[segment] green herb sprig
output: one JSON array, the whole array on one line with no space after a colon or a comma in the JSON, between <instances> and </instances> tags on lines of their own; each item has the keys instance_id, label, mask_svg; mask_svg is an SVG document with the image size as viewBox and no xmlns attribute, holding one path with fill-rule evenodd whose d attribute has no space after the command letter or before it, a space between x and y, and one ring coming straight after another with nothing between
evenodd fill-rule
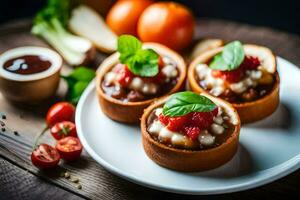
<instances>
[{"instance_id":1,"label":"green herb sprig","mask_svg":"<svg viewBox=\"0 0 300 200\"><path fill-rule=\"evenodd\" d=\"M130 71L136 75L144 77L152 77L158 74L159 70L158 66L158 62L159 56L154 50L150 49L142 49L142 44L138 39L133 36L129 35L123 35L118 38L118 43L117 50L120 54L120 59L119 57L120 62L127 65Z\"/></svg>"},{"instance_id":2,"label":"green herb sprig","mask_svg":"<svg viewBox=\"0 0 300 200\"><path fill-rule=\"evenodd\" d=\"M165 116L176 117L185 115L192 112L209 112L215 109L216 108L216 104L206 97L189 91L184 91L186 92L182 92L176 93L171 96L170 97L165 104L163 108L163 113Z\"/></svg>"},{"instance_id":3,"label":"green herb sprig","mask_svg":"<svg viewBox=\"0 0 300 200\"><path fill-rule=\"evenodd\" d=\"M218 54L214 57L212 62L209 65L210 68L219 70L224 71L229 71L237 69L243 61L245 56L243 45L238 41L233 41L225 46L222 52Z\"/></svg>"},{"instance_id":4,"label":"green herb sprig","mask_svg":"<svg viewBox=\"0 0 300 200\"><path fill-rule=\"evenodd\" d=\"M66 81L68 85L68 91L66 96L66 100L74 104L77 104L81 95L90 82L91 81L92 81L95 76L95 72L92 70L85 67L77 67L72 73L67 76L62 76L63 79L66 80Z\"/></svg>"}]
</instances>

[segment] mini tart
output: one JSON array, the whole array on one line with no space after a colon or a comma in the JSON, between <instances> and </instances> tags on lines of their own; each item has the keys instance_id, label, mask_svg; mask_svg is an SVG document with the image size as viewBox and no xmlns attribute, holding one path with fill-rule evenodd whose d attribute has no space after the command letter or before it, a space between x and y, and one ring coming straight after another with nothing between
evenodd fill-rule
<instances>
[{"instance_id":1,"label":"mini tart","mask_svg":"<svg viewBox=\"0 0 300 200\"><path fill-rule=\"evenodd\" d=\"M156 98L150 99L144 101L134 102L123 102L107 95L106 95L101 87L101 84L104 79L106 73L110 71L119 61L119 53L114 53L106 59L102 63L99 68L100 69L97 73L96 82L96 88L97 94L102 111L109 117L114 120L121 122L130 123L138 123L143 113L144 109L152 103ZM173 60L177 65L179 72L179 76L176 85L167 93L164 96L178 91L182 89L184 85L186 74L186 68L185 63L183 59L180 55L168 48L162 45L155 43L144 43L142 48L150 48L154 50L161 55L167 56Z\"/></svg>"},{"instance_id":2,"label":"mini tart","mask_svg":"<svg viewBox=\"0 0 300 200\"><path fill-rule=\"evenodd\" d=\"M249 44L244 45L245 54L257 57L264 61L263 66L266 71L274 74L274 80L272 88L266 95L256 100L248 102L238 103L231 103L238 113L240 117L242 123L249 123L257 121L265 118L273 113L277 108L280 102L279 97L279 90L280 80L276 65L276 59L274 55L268 48L260 46ZM211 60L214 56L222 51L224 47L222 47L205 52L193 60L193 61L190 65L188 71L188 83L191 90L195 92L202 93L207 93L211 95L209 92L200 86L197 80L196 67L199 63L206 63Z\"/></svg>"},{"instance_id":3,"label":"mini tart","mask_svg":"<svg viewBox=\"0 0 300 200\"><path fill-rule=\"evenodd\" d=\"M202 150L194 150L180 149L168 146L157 141L152 138L150 134L147 130L147 122L148 118L154 109L162 106L166 102L167 98L163 98L155 102L146 109L143 115L141 120L141 124L142 140L144 149L149 158L158 164L164 167L179 171L192 172L208 170L219 167L230 160L235 154L237 152L240 128L240 120L238 115L235 109L228 103L220 99L211 96L206 94L202 94L210 99L219 106L221 106L230 117L231 121L234 125L233 131L230 137L223 143L216 147L208 149Z\"/></svg>"}]
</instances>

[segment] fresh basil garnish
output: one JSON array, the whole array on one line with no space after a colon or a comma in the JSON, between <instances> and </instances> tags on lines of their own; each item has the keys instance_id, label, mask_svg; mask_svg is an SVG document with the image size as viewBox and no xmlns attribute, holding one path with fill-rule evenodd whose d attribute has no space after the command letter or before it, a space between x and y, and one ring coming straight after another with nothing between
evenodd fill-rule
<instances>
[{"instance_id":1,"label":"fresh basil garnish","mask_svg":"<svg viewBox=\"0 0 300 200\"><path fill-rule=\"evenodd\" d=\"M245 56L243 45L238 41L233 41L225 46L222 52L218 54L214 57L212 62L209 65L210 68L219 70L224 71L229 71L237 69L243 61Z\"/></svg>"},{"instance_id":2,"label":"fresh basil garnish","mask_svg":"<svg viewBox=\"0 0 300 200\"><path fill-rule=\"evenodd\" d=\"M173 117L182 116L192 112L209 112L215 109L216 108L216 104L206 97L201 95L199 95L189 91L184 91L186 92L181 92L174 94L168 99L163 108L163 115Z\"/></svg>"},{"instance_id":3,"label":"fresh basil garnish","mask_svg":"<svg viewBox=\"0 0 300 200\"><path fill-rule=\"evenodd\" d=\"M158 60L159 56L154 50L150 49L142 49L142 44L138 39L133 36L129 35L123 35L118 38L118 45L117 50L120 54L120 58L119 59L122 64L126 64L130 71L136 75L144 77L152 77L158 74L159 70L158 65Z\"/></svg>"},{"instance_id":4,"label":"fresh basil garnish","mask_svg":"<svg viewBox=\"0 0 300 200\"><path fill-rule=\"evenodd\" d=\"M88 68L84 67L77 67L72 73L67 76L60 76L65 80L66 80L68 87L67 95L66 96L66 100L74 104L77 104L79 100L81 95L90 82L91 81L92 81L95 76L95 72L92 70Z\"/></svg>"}]
</instances>

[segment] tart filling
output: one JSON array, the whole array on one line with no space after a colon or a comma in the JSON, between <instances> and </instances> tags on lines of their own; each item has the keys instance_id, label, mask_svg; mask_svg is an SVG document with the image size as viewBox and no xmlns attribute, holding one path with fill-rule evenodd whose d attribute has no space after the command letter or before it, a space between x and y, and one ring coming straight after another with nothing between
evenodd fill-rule
<instances>
[{"instance_id":1,"label":"tart filling","mask_svg":"<svg viewBox=\"0 0 300 200\"><path fill-rule=\"evenodd\" d=\"M226 109L221 105L217 105L210 101L207 97L190 92L183 92L173 95L163 107L155 108L150 114L147 120L147 131L154 140L173 148L191 150L201 150L214 148L223 144L229 139L234 131L237 121L232 119ZM179 103L177 107L168 108L168 102L172 102L174 98L180 99L182 95L189 96L191 100L193 97L200 100L197 102L193 102L191 106L187 105L186 99ZM185 109L188 108L192 108L183 115L177 116L170 116L167 110L174 109ZM185 103L186 108L182 107ZM209 105L205 104L209 101ZM207 109L208 106L212 109ZM198 107L198 109L193 109Z\"/></svg>"},{"instance_id":2,"label":"tart filling","mask_svg":"<svg viewBox=\"0 0 300 200\"><path fill-rule=\"evenodd\" d=\"M251 45L246 45L242 46L238 41L236 41L226 45L221 52L216 55L211 59L204 63L199 63L195 68L196 74L196 78L200 86L211 94L226 100L232 103L241 103L254 101L264 97L272 91L276 77L275 78L276 69L272 68L267 53L260 53L266 51L272 55L273 54L266 49L260 52L256 52L251 47Z\"/></svg>"},{"instance_id":3,"label":"tart filling","mask_svg":"<svg viewBox=\"0 0 300 200\"><path fill-rule=\"evenodd\" d=\"M178 80L179 75L179 71L175 62L167 56L162 56L164 57L160 57L158 62L159 70L158 74L152 77L144 77L133 74L129 69L127 65L119 63L114 66L110 71L106 73L103 81L101 87L106 94L114 98L124 102L134 102L146 100L150 99L164 95L170 91L176 84Z\"/></svg>"},{"instance_id":4,"label":"tart filling","mask_svg":"<svg viewBox=\"0 0 300 200\"><path fill-rule=\"evenodd\" d=\"M150 48L143 48L141 42L133 36L125 35L119 37L118 41L119 63L115 64L104 76L103 80L101 83L101 88L106 95L123 102L137 102L152 99L166 94L174 88L178 81L180 75L178 67L175 61L169 57L164 55L160 55L154 50Z\"/></svg>"}]
</instances>

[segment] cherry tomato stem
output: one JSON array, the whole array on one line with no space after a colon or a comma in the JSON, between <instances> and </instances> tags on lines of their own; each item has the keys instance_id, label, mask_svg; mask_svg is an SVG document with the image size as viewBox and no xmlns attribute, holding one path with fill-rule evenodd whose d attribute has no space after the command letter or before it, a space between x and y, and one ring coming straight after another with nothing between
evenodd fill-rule
<instances>
[{"instance_id":1,"label":"cherry tomato stem","mask_svg":"<svg viewBox=\"0 0 300 200\"><path fill-rule=\"evenodd\" d=\"M72 122L68 121L64 121L56 124L52 127L51 127L50 131L53 137L57 140L64 138L68 136L70 136L77 137L77 133L75 124Z\"/></svg>"}]
</instances>

